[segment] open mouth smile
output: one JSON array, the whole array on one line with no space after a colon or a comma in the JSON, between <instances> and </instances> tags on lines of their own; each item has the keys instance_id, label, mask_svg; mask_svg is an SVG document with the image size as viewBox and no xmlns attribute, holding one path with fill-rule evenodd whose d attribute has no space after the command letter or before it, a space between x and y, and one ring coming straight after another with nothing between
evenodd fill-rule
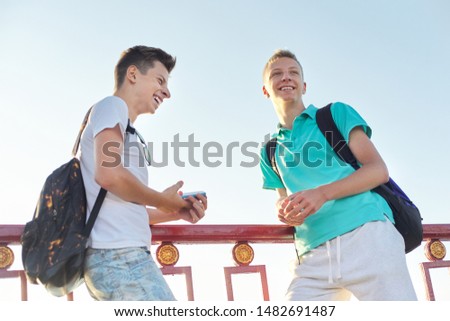
<instances>
[{"instance_id":1,"label":"open mouth smile","mask_svg":"<svg viewBox=\"0 0 450 321\"><path fill-rule=\"evenodd\" d=\"M295 89L295 87L291 86L283 86L279 88L279 90L284 91L291 91Z\"/></svg>"},{"instance_id":2,"label":"open mouth smile","mask_svg":"<svg viewBox=\"0 0 450 321\"><path fill-rule=\"evenodd\" d=\"M154 96L153 97L154 100L156 103L158 107L163 101L159 96L156 95Z\"/></svg>"}]
</instances>

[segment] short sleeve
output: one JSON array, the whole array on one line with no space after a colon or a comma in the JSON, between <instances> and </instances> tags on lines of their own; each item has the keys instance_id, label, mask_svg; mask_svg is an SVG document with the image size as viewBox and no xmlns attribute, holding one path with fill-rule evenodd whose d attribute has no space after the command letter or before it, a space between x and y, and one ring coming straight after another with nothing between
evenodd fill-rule
<instances>
[{"instance_id":1,"label":"short sleeve","mask_svg":"<svg viewBox=\"0 0 450 321\"><path fill-rule=\"evenodd\" d=\"M123 100L118 97L111 96L102 100L96 104L93 108L91 116L89 121L92 127L93 132L93 136L96 137L99 133L105 129L110 128L114 128L118 124L119 124L121 132L125 133L128 123L128 108L126 104Z\"/></svg>"},{"instance_id":2,"label":"short sleeve","mask_svg":"<svg viewBox=\"0 0 450 321\"><path fill-rule=\"evenodd\" d=\"M261 148L260 157L260 168L262 173L263 179L263 188L266 189L271 189L273 190L279 188L285 188L284 184L283 183L279 177L273 169L267 155L265 145Z\"/></svg>"},{"instance_id":3,"label":"short sleeve","mask_svg":"<svg viewBox=\"0 0 450 321\"><path fill-rule=\"evenodd\" d=\"M344 138L348 143L350 132L356 127L361 127L369 138L371 137L372 133L371 129L366 122L354 108L346 104L340 102L336 102L331 106L331 110L333 118L338 128L344 137Z\"/></svg>"}]
</instances>

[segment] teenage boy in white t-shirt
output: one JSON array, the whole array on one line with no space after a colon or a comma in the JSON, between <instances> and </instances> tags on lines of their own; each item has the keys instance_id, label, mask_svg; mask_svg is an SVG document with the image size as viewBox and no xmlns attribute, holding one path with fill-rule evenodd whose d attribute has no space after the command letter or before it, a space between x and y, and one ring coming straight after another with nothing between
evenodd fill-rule
<instances>
[{"instance_id":1,"label":"teenage boy in white t-shirt","mask_svg":"<svg viewBox=\"0 0 450 321\"><path fill-rule=\"evenodd\" d=\"M84 275L86 285L92 297L97 300L175 300L160 270L153 260L149 250L151 239L150 225L170 221L182 219L191 223L196 223L204 217L208 199L201 195L183 200L178 191L184 183L180 181L160 192L147 186L148 180L147 166L150 161L145 141L141 141L133 124L140 114L154 114L164 100L170 98L168 83L169 74L175 65L176 59L159 48L136 46L123 52L115 68L115 78L116 86L114 94L102 100L93 106L88 123L81 139L80 150L81 167L88 200L87 204L89 216L101 186L108 191L90 236L86 259Z\"/></svg>"}]
</instances>

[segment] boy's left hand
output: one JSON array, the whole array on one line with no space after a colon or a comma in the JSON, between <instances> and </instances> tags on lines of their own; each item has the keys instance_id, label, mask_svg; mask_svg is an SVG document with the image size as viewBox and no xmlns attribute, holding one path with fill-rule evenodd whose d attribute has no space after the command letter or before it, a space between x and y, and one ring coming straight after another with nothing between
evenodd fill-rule
<instances>
[{"instance_id":1,"label":"boy's left hand","mask_svg":"<svg viewBox=\"0 0 450 321\"><path fill-rule=\"evenodd\" d=\"M197 197L189 196L186 200L191 203L191 207L182 209L178 212L179 218L191 223L195 224L205 216L205 212L207 208L207 197L199 194L195 196Z\"/></svg>"}]
</instances>

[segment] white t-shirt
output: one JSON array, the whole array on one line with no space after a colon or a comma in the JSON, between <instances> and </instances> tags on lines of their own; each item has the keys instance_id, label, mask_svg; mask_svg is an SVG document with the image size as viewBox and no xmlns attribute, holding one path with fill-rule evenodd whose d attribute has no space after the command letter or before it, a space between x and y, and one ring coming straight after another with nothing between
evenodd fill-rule
<instances>
[{"instance_id":1,"label":"white t-shirt","mask_svg":"<svg viewBox=\"0 0 450 321\"><path fill-rule=\"evenodd\" d=\"M126 133L128 121L128 106L121 98L114 96L109 96L94 105L81 139L79 157L81 164L81 169L87 197L87 212L89 216L101 187L94 180L94 139L102 130L115 127L118 123L124 136L124 153L122 157L122 164L144 184L148 185L148 176L147 165L143 160L142 145L135 134ZM108 191L99 213L90 236L89 246L98 249L105 249L131 247L150 247L151 235L147 212L145 206L127 202ZM118 162L119 155L114 155L105 147L106 152L111 154L110 166L114 166L114 162Z\"/></svg>"}]
</instances>

